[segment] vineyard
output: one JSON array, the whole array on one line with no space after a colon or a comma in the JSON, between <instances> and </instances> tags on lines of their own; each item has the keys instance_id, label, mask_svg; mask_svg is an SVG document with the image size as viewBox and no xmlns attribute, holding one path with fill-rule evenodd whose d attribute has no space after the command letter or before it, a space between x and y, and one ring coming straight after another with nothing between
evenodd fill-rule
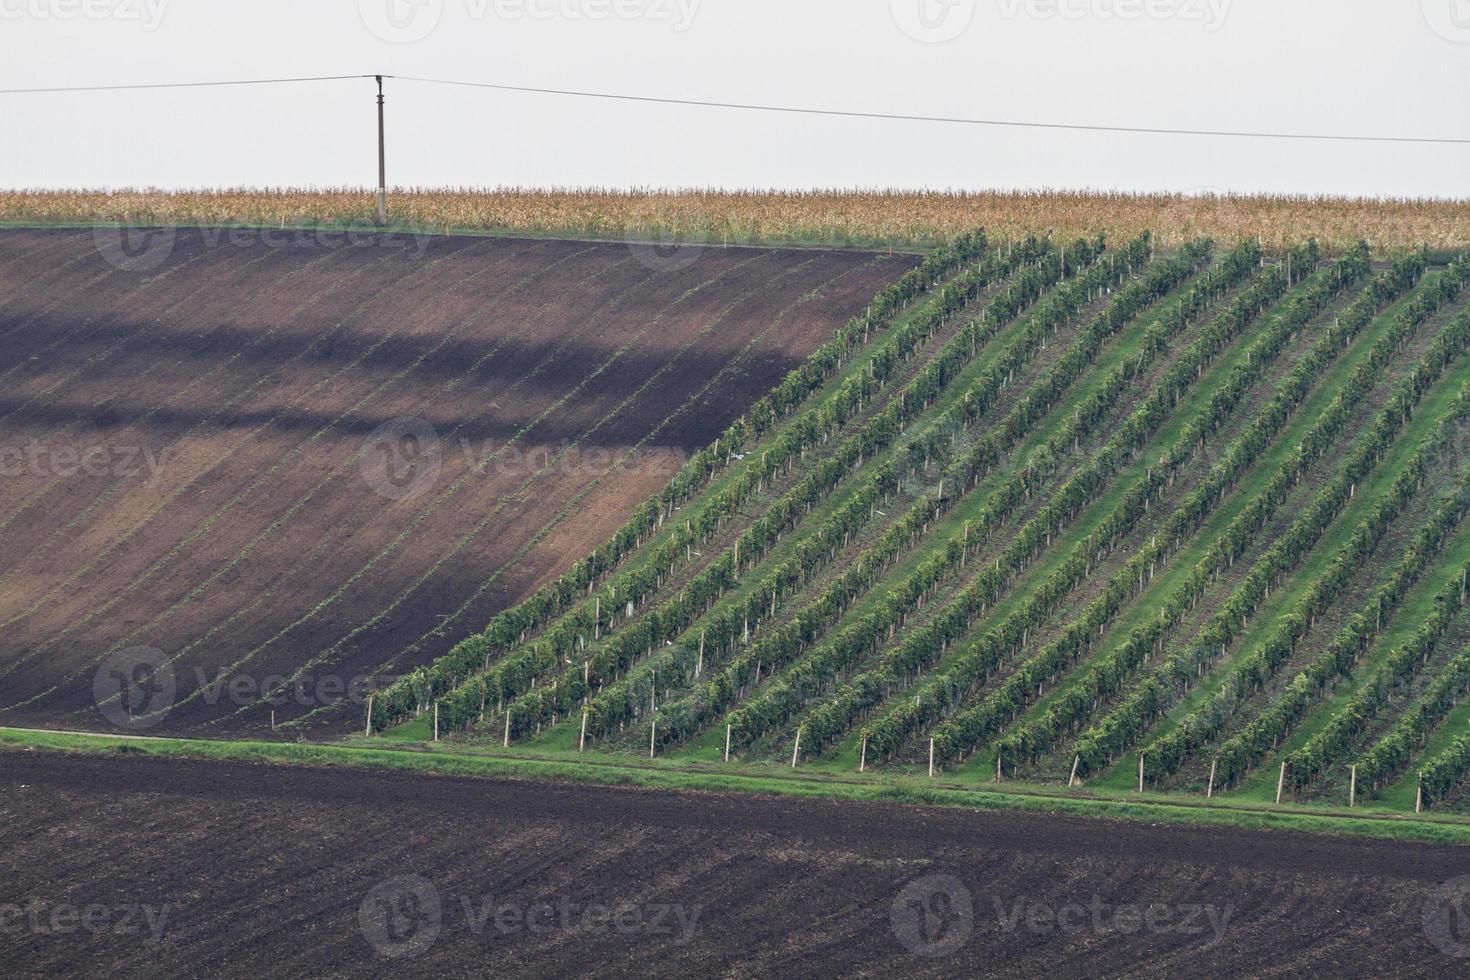
<instances>
[{"instance_id":1,"label":"vineyard","mask_svg":"<svg viewBox=\"0 0 1470 980\"><path fill-rule=\"evenodd\" d=\"M931 779L935 784L1173 796L1267 805L1292 802L1404 812L1466 809L1470 794L1470 258L1410 249L1384 258L1367 247L1265 249L1257 238L1166 247L1150 236L995 239L959 236L887 287L645 503L619 533L427 666L376 692L365 710L373 741L446 742L464 750L703 770L790 771L848 780Z\"/></svg>"}]
</instances>

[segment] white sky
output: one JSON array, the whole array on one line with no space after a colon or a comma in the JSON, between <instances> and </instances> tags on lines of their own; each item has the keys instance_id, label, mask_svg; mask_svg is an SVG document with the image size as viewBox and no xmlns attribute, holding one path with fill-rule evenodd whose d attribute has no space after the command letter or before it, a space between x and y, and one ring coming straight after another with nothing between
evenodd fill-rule
<instances>
[{"instance_id":1,"label":"white sky","mask_svg":"<svg viewBox=\"0 0 1470 980\"><path fill-rule=\"evenodd\" d=\"M1069 123L1470 138L1470 0L0 0L0 88L384 72L694 99ZM1038 131L616 103L389 82L389 184L397 185L1001 188L1052 187L1470 197L1470 146L1378 145ZM244 89L0 96L0 187L371 186L376 180L373 89L368 80Z\"/></svg>"}]
</instances>

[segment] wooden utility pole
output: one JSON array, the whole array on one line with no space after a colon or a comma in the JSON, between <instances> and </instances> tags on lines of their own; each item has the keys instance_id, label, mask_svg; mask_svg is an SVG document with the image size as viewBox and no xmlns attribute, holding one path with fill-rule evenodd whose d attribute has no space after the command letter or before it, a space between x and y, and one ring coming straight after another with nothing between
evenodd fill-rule
<instances>
[{"instance_id":1,"label":"wooden utility pole","mask_svg":"<svg viewBox=\"0 0 1470 980\"><path fill-rule=\"evenodd\" d=\"M385 127L383 81L383 76L377 74L376 79L378 87L377 103L378 127L378 189L377 220L380 225L386 224L388 220L386 187L385 138Z\"/></svg>"}]
</instances>

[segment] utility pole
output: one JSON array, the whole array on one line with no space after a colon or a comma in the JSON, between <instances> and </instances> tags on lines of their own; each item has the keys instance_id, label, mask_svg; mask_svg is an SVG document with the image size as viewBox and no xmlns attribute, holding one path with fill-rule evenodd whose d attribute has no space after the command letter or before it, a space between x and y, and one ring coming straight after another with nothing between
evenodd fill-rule
<instances>
[{"instance_id":1,"label":"utility pole","mask_svg":"<svg viewBox=\"0 0 1470 980\"><path fill-rule=\"evenodd\" d=\"M377 103L378 111L378 205L377 220L380 225L386 224L388 219L387 208L384 121L383 75L376 75L378 89Z\"/></svg>"}]
</instances>

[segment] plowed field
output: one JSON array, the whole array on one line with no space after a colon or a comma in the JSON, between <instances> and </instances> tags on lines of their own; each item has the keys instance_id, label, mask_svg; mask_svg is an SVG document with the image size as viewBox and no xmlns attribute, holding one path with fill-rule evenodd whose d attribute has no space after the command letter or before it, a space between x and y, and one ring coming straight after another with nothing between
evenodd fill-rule
<instances>
[{"instance_id":1,"label":"plowed field","mask_svg":"<svg viewBox=\"0 0 1470 980\"><path fill-rule=\"evenodd\" d=\"M600 544L695 451L703 447L917 259L864 253L737 248L663 254L648 248L566 241L182 230L123 251L102 232L54 230L0 232L0 717L9 723L111 728L94 703L99 668L141 650L161 652L173 675L172 709L152 730L262 731L272 709L260 695L293 681L275 709L284 722L339 698L358 680L426 663Z\"/></svg>"}]
</instances>

